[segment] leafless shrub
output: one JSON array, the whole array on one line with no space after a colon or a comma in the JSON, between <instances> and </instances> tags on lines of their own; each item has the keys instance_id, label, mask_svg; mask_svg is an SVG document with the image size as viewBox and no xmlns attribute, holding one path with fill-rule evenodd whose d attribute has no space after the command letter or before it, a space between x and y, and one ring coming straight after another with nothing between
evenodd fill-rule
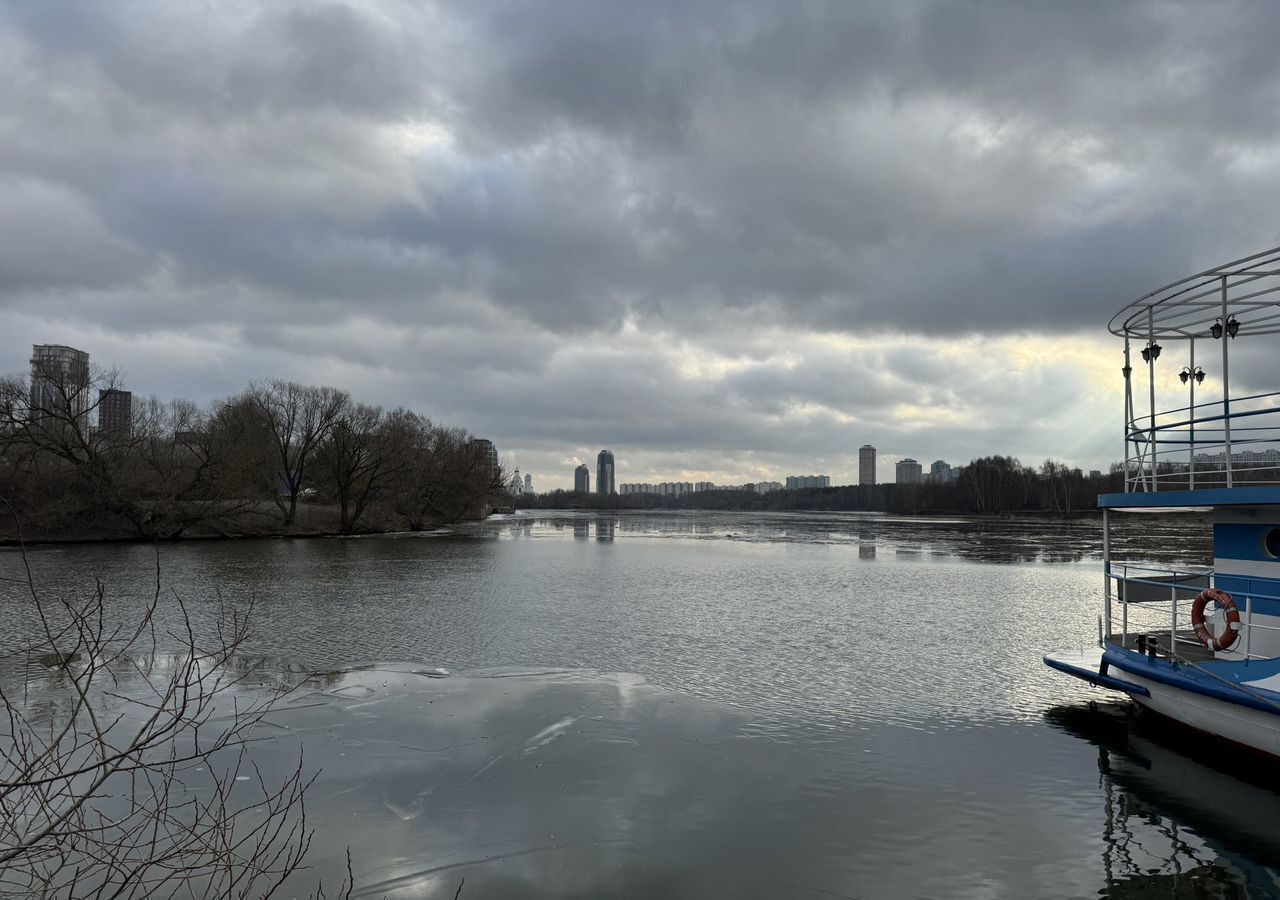
<instances>
[{"instance_id":1,"label":"leafless shrub","mask_svg":"<svg viewBox=\"0 0 1280 900\"><path fill-rule=\"evenodd\" d=\"M86 601L46 598L37 589L24 551L22 584L39 623L39 639L5 649L0 664L11 669L39 664L53 670L37 679L12 677L0 687L0 895L120 898L203 896L268 897L301 868L312 838L303 797L311 781L300 754L296 767L276 784L267 779L248 753L254 730L288 687L246 690L246 679L261 677L237 655L247 636L248 615L223 607L209 635L200 635L182 598L162 596L158 561L154 591L140 613L126 625L112 623L101 583ZM159 634L156 614L162 601L177 604L179 628ZM177 646L177 653L160 653L161 647ZM350 894L349 876L341 893Z\"/></svg>"}]
</instances>

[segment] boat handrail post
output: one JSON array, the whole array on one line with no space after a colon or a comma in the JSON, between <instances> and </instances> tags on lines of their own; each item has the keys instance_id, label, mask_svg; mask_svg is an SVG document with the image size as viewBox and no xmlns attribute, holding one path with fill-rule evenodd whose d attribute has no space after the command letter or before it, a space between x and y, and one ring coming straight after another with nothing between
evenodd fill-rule
<instances>
[{"instance_id":1,"label":"boat handrail post","mask_svg":"<svg viewBox=\"0 0 1280 900\"><path fill-rule=\"evenodd\" d=\"M1148 346L1147 357L1149 381L1150 441L1149 445L1151 472L1151 491L1158 491L1158 458L1156 436L1155 383L1154 377L1155 353L1150 351L1155 342L1154 331L1154 306L1148 306Z\"/></svg>"},{"instance_id":2,"label":"boat handrail post","mask_svg":"<svg viewBox=\"0 0 1280 900\"><path fill-rule=\"evenodd\" d=\"M1222 342L1223 414L1226 484L1229 489L1233 486L1229 389L1228 346L1230 337L1227 330L1228 318L1227 275L1221 275L1222 334L1219 338Z\"/></svg>"},{"instance_id":3,"label":"boat handrail post","mask_svg":"<svg viewBox=\"0 0 1280 900\"><path fill-rule=\"evenodd\" d=\"M1102 515L1103 525L1104 586L1104 626L1103 635L1100 639L1100 644L1111 632L1112 611L1111 607L1112 597L1112 587L1110 554L1109 509L1103 509Z\"/></svg>"},{"instance_id":4,"label":"boat handrail post","mask_svg":"<svg viewBox=\"0 0 1280 900\"><path fill-rule=\"evenodd\" d=\"M1188 410L1189 428L1189 457L1188 464L1189 490L1195 490L1194 468L1195 464L1195 420L1196 416L1195 401L1195 386L1196 382L1195 371L1195 339L1193 335L1189 341L1190 364L1189 369L1191 374L1188 380L1190 394L1189 399L1190 406Z\"/></svg>"},{"instance_id":5,"label":"boat handrail post","mask_svg":"<svg viewBox=\"0 0 1280 900\"><path fill-rule=\"evenodd\" d=\"M1245 598L1245 614L1244 655L1247 662L1250 658L1250 651L1252 627L1252 595L1248 594Z\"/></svg>"},{"instance_id":6,"label":"boat handrail post","mask_svg":"<svg viewBox=\"0 0 1280 900\"><path fill-rule=\"evenodd\" d=\"M1122 372L1124 379L1124 409L1123 413L1124 457L1124 490L1127 494L1134 487L1130 464L1130 450L1132 422L1132 397L1131 384L1130 341L1128 331L1126 327L1124 345L1124 365Z\"/></svg>"},{"instance_id":7,"label":"boat handrail post","mask_svg":"<svg viewBox=\"0 0 1280 900\"><path fill-rule=\"evenodd\" d=\"M1125 597L1121 598L1122 616L1122 630L1121 635L1122 639L1121 644L1122 648L1127 649L1127 636L1128 632L1127 628L1128 612L1128 592L1126 588ZM1127 588L1127 563L1122 566L1123 579Z\"/></svg>"},{"instance_id":8,"label":"boat handrail post","mask_svg":"<svg viewBox=\"0 0 1280 900\"><path fill-rule=\"evenodd\" d=\"M1178 596L1177 598L1178 585L1177 581L1178 577L1176 570L1173 570L1171 577L1170 585L1171 603L1171 621L1170 644L1169 651L1171 660L1175 657L1176 650L1177 628L1177 612Z\"/></svg>"}]
</instances>

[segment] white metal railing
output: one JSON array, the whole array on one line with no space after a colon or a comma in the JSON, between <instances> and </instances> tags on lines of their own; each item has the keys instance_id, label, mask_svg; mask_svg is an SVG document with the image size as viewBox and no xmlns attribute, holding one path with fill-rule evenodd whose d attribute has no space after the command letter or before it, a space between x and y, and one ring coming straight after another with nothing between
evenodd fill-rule
<instances>
[{"instance_id":1,"label":"white metal railing","mask_svg":"<svg viewBox=\"0 0 1280 900\"><path fill-rule=\"evenodd\" d=\"M1195 597L1206 588L1215 585L1215 571L1206 568L1165 569L1129 564L1112 564L1107 573L1106 608L1103 641L1119 636L1121 646L1127 648L1134 644L1139 635L1162 638L1168 635L1169 647L1176 652L1177 645L1205 647L1198 639L1186 636L1193 630L1191 616ZM1276 654L1253 653L1254 633L1280 635L1280 626L1254 621L1254 600L1280 600L1280 595L1251 591L1242 596L1232 595L1240 614L1239 639L1225 653L1232 659L1270 659ZM1119 603L1119 632L1110 632L1116 621L1112 603ZM1207 619L1218 619L1216 604L1206 610ZM1216 635L1228 626L1223 616L1220 628L1210 630Z\"/></svg>"},{"instance_id":2,"label":"white metal railing","mask_svg":"<svg viewBox=\"0 0 1280 900\"><path fill-rule=\"evenodd\" d=\"M1144 415L1134 414L1126 424L1125 491L1170 490L1280 483L1280 391L1230 399L1227 405L1219 400Z\"/></svg>"}]
</instances>

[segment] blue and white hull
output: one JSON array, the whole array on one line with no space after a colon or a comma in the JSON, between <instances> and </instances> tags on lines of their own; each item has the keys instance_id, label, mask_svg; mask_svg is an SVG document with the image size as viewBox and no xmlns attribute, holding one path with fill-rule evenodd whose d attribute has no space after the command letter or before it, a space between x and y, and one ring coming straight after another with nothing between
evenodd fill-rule
<instances>
[{"instance_id":1,"label":"blue and white hull","mask_svg":"<svg viewBox=\"0 0 1280 900\"><path fill-rule=\"evenodd\" d=\"M1254 660L1246 662L1209 662L1192 666L1111 646L1088 654L1050 654L1044 661L1053 668L1098 686L1126 693L1139 705L1188 727L1273 756L1280 756L1280 660Z\"/></svg>"}]
</instances>

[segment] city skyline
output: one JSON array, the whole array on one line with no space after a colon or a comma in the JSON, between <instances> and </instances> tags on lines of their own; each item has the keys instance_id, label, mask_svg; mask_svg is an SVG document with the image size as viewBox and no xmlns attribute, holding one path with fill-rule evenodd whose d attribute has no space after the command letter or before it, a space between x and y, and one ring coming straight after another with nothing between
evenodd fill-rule
<instances>
[{"instance_id":1,"label":"city skyline","mask_svg":"<svg viewBox=\"0 0 1280 900\"><path fill-rule=\"evenodd\" d=\"M859 450L859 467L856 478L846 481L839 475L784 475L781 481L771 477L755 480L733 479L718 482L703 478L685 477L672 478L650 474L650 478L634 481L622 481L616 477L616 455L610 450L601 450L597 458L598 479L607 456L611 479L617 488L610 493L626 494L647 493L676 496L707 490L746 489L766 493L772 490L818 488L859 484L902 483L905 462L908 483L949 482L956 478L963 465L954 466L942 459L934 460L927 471L913 458L886 458L885 465L894 465L894 478L867 481L868 465L875 466L877 449L870 445L863 445ZM575 465L571 490L581 493L590 493L590 471L585 463L576 462L576 457L566 461ZM547 491L567 489L555 484L556 478L550 478L552 485ZM596 493L602 493L597 485Z\"/></svg>"},{"instance_id":2,"label":"city skyline","mask_svg":"<svg viewBox=\"0 0 1280 900\"><path fill-rule=\"evenodd\" d=\"M1280 132L1269 124L1270 46L1280 11L1260 4L1219 17L1195 6L1106 4L1079 16L1063 4L967 7L963 42L946 4L688 4L648 17L615 0L579 8L533 1L511 20L481 4L442 1L427 15L390 0L350 4L207 4L176 13L160 0L134 4L9 4L0 9L0 35L18 90L0 96L0 176L4 181L0 373L26 372L29 345L57 341L118 363L133 394L210 403L258 379L339 385L362 402L411 408L490 438L543 487L570 486L570 457L589 463L607 440L628 480L758 481L811 470L853 481L860 444L879 447L876 481L892 481L895 458L966 460L993 453L1102 469L1123 453L1121 351L1105 324L1119 307L1168 279L1280 240L1267 200L1280 166ZM1236 388L1265 390L1268 359L1247 347L1230 364ZM1171 352L1155 369L1157 402L1167 408L1188 397ZM1221 375L1207 358L1198 400L1217 397Z\"/></svg>"},{"instance_id":3,"label":"city skyline","mask_svg":"<svg viewBox=\"0 0 1280 900\"><path fill-rule=\"evenodd\" d=\"M649 488L673 487L672 493L682 493L675 486L688 484L688 491L731 489L736 486L761 487L761 492L787 488L884 483L886 479L865 480L869 465L874 470L877 465L877 447L863 444L858 451L857 479L845 481L842 476L780 476L785 482L778 482L771 474L753 481L733 478L719 482L703 477L691 477L671 482L663 480L620 483L617 479L615 457L611 450L601 450L597 457L597 493L602 480L606 485L605 493L645 492ZM127 431L132 412L132 392L118 388L99 390L95 405L90 389L90 353L62 344L33 344L30 360L31 401L34 408L41 390L41 367L68 372L75 370L83 388L76 393L76 402L88 409L96 406L96 427L118 434ZM522 474L518 464L510 468L511 489L516 492L533 493L533 473L527 470ZM590 492L591 473L585 463L577 463L568 489L581 492ZM472 437L471 444L477 447L491 468L499 465L499 454L492 440ZM942 460L937 460L928 478L939 478L939 466L945 467L945 476L939 480L949 480L954 469ZM914 459L899 459L894 462L894 477L886 481L901 483L902 461L916 464ZM564 490L555 477L540 475L541 483L552 483L545 490ZM886 456L882 462L887 466L894 457ZM583 474L588 488L584 491L581 486ZM601 477L608 466L608 478Z\"/></svg>"}]
</instances>

